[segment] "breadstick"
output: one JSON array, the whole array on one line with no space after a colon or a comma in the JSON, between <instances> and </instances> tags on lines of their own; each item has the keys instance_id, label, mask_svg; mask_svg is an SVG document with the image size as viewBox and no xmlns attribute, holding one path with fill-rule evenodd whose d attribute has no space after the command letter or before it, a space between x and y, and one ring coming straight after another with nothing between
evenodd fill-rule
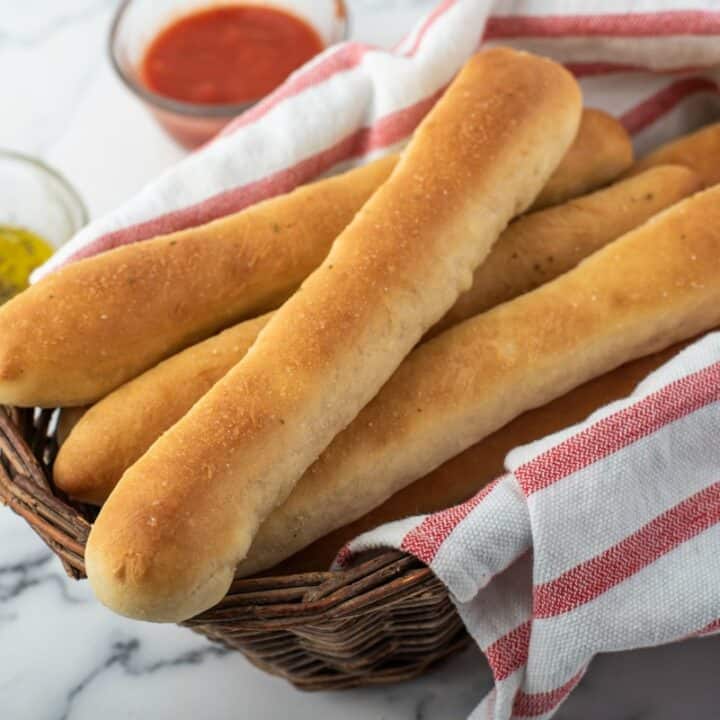
<instances>
[{"instance_id":1,"label":"breadstick","mask_svg":"<svg viewBox=\"0 0 720 720\"><path fill-rule=\"evenodd\" d=\"M395 170L336 240L326 260L273 316L244 358L126 472L101 511L88 539L85 560L90 583L101 602L122 614L158 621L180 621L218 602L229 589L236 566L245 555L262 520L285 499L306 468L372 398L422 336L470 285L472 274L510 219L529 206L574 140L582 101L576 81L559 64L525 53L496 47L472 58L419 127Z\"/></svg>"},{"instance_id":2,"label":"breadstick","mask_svg":"<svg viewBox=\"0 0 720 720\"><path fill-rule=\"evenodd\" d=\"M632 165L633 159L633 150L630 138L623 126L614 118L603 111L592 109L586 109L583 114L576 139L560 165L535 201L531 209L536 210L561 203L568 199L590 192L611 182Z\"/></svg>"},{"instance_id":3,"label":"breadstick","mask_svg":"<svg viewBox=\"0 0 720 720\"><path fill-rule=\"evenodd\" d=\"M503 232L484 263L476 270L472 288L461 296L446 316L430 331L429 335L534 288L568 270L583 258L699 188L700 182L691 170L676 165L651 169L638 176L563 205L526 215L513 223ZM205 392L240 360L269 316L260 321L247 321L174 356L122 386L95 405L59 452L54 468L55 483L70 495L85 502L102 504L127 468L140 458L156 439L182 417Z\"/></svg>"},{"instance_id":4,"label":"breadstick","mask_svg":"<svg viewBox=\"0 0 720 720\"><path fill-rule=\"evenodd\" d=\"M56 435L58 446L61 448L64 444L74 429L87 412L89 408L88 406L78 406L76 407L63 408L58 424Z\"/></svg>"},{"instance_id":5,"label":"breadstick","mask_svg":"<svg viewBox=\"0 0 720 720\"><path fill-rule=\"evenodd\" d=\"M585 382L635 358L647 355L720 324L720 185L678 203L583 261L579 266L540 288L457 325L416 349L347 429L339 434L298 483L286 502L271 514L260 529L247 558L237 570L243 576L267 569L333 530L364 515L399 490L503 426L523 412L545 404Z\"/></svg>"},{"instance_id":6,"label":"breadstick","mask_svg":"<svg viewBox=\"0 0 720 720\"><path fill-rule=\"evenodd\" d=\"M463 294L445 316L430 332L431 336L468 318L533 289L574 267L583 258L642 223L658 212L702 188L702 182L696 173L684 167L668 165L655 168L606 188L546 210L526 215L513 222L503 234L486 261L476 269L471 289Z\"/></svg>"},{"instance_id":7,"label":"breadstick","mask_svg":"<svg viewBox=\"0 0 720 720\"><path fill-rule=\"evenodd\" d=\"M720 123L714 123L695 132L681 137L661 146L646 156L637 161L632 167L629 174L636 174L656 165L673 164L684 165L694 170L703 180L705 188L720 183Z\"/></svg>"},{"instance_id":8,"label":"breadstick","mask_svg":"<svg viewBox=\"0 0 720 720\"><path fill-rule=\"evenodd\" d=\"M101 505L129 467L141 457L158 437L186 414L197 401L244 356L272 315L268 313L230 328L171 357L118 388L89 409L60 448L53 469L54 483L71 497L87 503Z\"/></svg>"},{"instance_id":9,"label":"breadstick","mask_svg":"<svg viewBox=\"0 0 720 720\"><path fill-rule=\"evenodd\" d=\"M505 457L512 449L534 441L582 421L599 408L615 400L628 396L640 381L683 349L687 343L682 343L655 354L631 362L581 386L546 405L523 414L505 426L390 497L387 501L357 520L330 533L272 569L272 574L282 575L324 570L328 568L339 551L346 543L363 533L386 523L406 517L433 513L466 501L483 487L503 473Z\"/></svg>"},{"instance_id":10,"label":"breadstick","mask_svg":"<svg viewBox=\"0 0 720 720\"><path fill-rule=\"evenodd\" d=\"M169 355L248 316L279 306L324 259L333 241L375 189L387 178L400 157L394 155L328 180L323 180L209 224L132 245L77 263L44 279L0 310L0 402L25 406L63 406L93 402ZM621 125L598 110L586 110L573 144L550 179L547 188L537 199L542 204L562 201L609 181L620 171L629 151Z\"/></svg>"},{"instance_id":11,"label":"breadstick","mask_svg":"<svg viewBox=\"0 0 720 720\"><path fill-rule=\"evenodd\" d=\"M74 263L51 274L0 308L0 404L53 407L90 404L167 356L244 318L281 304L324 258L331 243L395 166L395 158L385 158L346 174L317 182L209 224L124 247Z\"/></svg>"}]
</instances>

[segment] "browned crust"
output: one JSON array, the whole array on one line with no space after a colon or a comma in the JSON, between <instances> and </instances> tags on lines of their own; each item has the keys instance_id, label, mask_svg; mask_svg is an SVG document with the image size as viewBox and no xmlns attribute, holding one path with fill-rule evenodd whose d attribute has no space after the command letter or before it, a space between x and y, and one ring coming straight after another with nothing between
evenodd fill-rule
<instances>
[{"instance_id":1,"label":"browned crust","mask_svg":"<svg viewBox=\"0 0 720 720\"><path fill-rule=\"evenodd\" d=\"M91 403L169 355L247 317L279 305L325 257L334 239L397 163L395 158L387 157L346 174L319 181L212 223L117 249L70 265L52 274L0 308L0 403L24 406L81 405Z\"/></svg>"},{"instance_id":2,"label":"browned crust","mask_svg":"<svg viewBox=\"0 0 720 720\"><path fill-rule=\"evenodd\" d=\"M651 169L640 175L560 206L529 214L514 222L503 232L484 263L476 270L472 288L461 296L453 307L426 337L469 317L530 290L568 270L592 252L648 219L657 212L699 189L700 181L691 170L676 165ZM194 403L243 356L266 321L265 317L260 321L247 321L174 356L122 386L95 405L75 430L69 442L60 450L54 469L56 485L81 501L101 504L118 482L123 472L143 454L158 437L184 415Z\"/></svg>"},{"instance_id":3,"label":"browned crust","mask_svg":"<svg viewBox=\"0 0 720 720\"><path fill-rule=\"evenodd\" d=\"M379 394L333 442L300 481L286 502L266 519L240 572L248 574L270 567L316 539L364 514L394 493L499 428L523 412L546 403L585 382L635 358L650 354L720 324L720 187L712 188L681 202L582 261L578 267L534 291L455 326L418 348L401 366Z\"/></svg>"},{"instance_id":4,"label":"browned crust","mask_svg":"<svg viewBox=\"0 0 720 720\"><path fill-rule=\"evenodd\" d=\"M120 613L162 621L179 621L210 606L224 595L262 520L286 497L306 467L371 398L425 332L469 286L474 271L509 220L530 205L572 142L581 113L581 97L575 80L558 64L528 54L500 48L480 53L469 62L419 128L395 170L338 238L326 260L272 318L242 361L221 380L125 474L100 513L89 538L86 555L88 577L99 599Z\"/></svg>"},{"instance_id":5,"label":"browned crust","mask_svg":"<svg viewBox=\"0 0 720 720\"><path fill-rule=\"evenodd\" d=\"M127 468L140 458L155 440L178 420L231 368L241 360L269 319L270 313L232 327L171 357L122 386L94 405L74 425L70 439L62 444L53 467L54 481L59 488L74 498L92 504L102 505ZM64 434L68 432L67 422L64 426Z\"/></svg>"},{"instance_id":6,"label":"browned crust","mask_svg":"<svg viewBox=\"0 0 720 720\"><path fill-rule=\"evenodd\" d=\"M575 141L563 159L560 165L536 199L531 209L537 210L561 203L567 199L588 193L613 181L631 166L634 158L631 139L621 123L605 112L595 109L585 109ZM667 164L673 163L668 159Z\"/></svg>"},{"instance_id":7,"label":"browned crust","mask_svg":"<svg viewBox=\"0 0 720 720\"><path fill-rule=\"evenodd\" d=\"M704 127L697 131L680 137L661 146L636 162L632 167L629 174L636 174L654 166L668 164L675 164L687 166L694 170L701 178L706 188L720 182L720 123L715 123Z\"/></svg>"}]
</instances>

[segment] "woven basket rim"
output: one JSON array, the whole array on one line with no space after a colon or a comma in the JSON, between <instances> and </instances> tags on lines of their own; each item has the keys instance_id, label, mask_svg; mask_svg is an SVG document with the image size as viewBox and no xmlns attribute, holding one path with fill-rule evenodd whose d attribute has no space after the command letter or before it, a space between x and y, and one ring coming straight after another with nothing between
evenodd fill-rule
<instances>
[{"instance_id":1,"label":"woven basket rim","mask_svg":"<svg viewBox=\"0 0 720 720\"><path fill-rule=\"evenodd\" d=\"M235 578L228 594L219 604L185 623L190 626L221 622L224 614L232 614L233 621L245 616L249 630L256 622L280 628L289 623L322 618L338 618L353 611L353 599L361 595L365 605L374 589L387 599L388 594L409 592L435 580L431 571L416 558L400 551L388 549L368 552L359 561L344 569L315 571L296 574ZM53 414L57 411L4 407L0 411L0 501L24 519L59 558L68 576L76 580L85 579L84 550L96 508L72 501L52 484L50 469L57 450L54 436Z\"/></svg>"},{"instance_id":2,"label":"woven basket rim","mask_svg":"<svg viewBox=\"0 0 720 720\"><path fill-rule=\"evenodd\" d=\"M345 569L235 579L226 597L219 604L181 624L230 649L239 651L260 670L281 676L303 690L332 690L391 683L416 677L433 665L467 646L471 641L444 586L428 567L412 556L396 550L376 550L358 558ZM58 449L54 434L57 423L57 411L0 407L0 500L23 518L60 559L68 575L78 581L85 576L84 549L97 509L70 500L53 486L51 467Z\"/></svg>"}]
</instances>

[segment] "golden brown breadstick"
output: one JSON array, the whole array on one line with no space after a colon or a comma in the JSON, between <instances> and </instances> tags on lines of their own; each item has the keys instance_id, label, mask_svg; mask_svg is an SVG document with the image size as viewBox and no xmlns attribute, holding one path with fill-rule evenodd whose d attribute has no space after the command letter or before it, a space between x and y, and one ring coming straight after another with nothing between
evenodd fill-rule
<instances>
[{"instance_id":1,"label":"golden brown breadstick","mask_svg":"<svg viewBox=\"0 0 720 720\"><path fill-rule=\"evenodd\" d=\"M75 407L63 408L58 423L56 435L58 446L62 447L73 430L88 410L88 406L79 406Z\"/></svg>"},{"instance_id":2,"label":"golden brown breadstick","mask_svg":"<svg viewBox=\"0 0 720 720\"><path fill-rule=\"evenodd\" d=\"M633 148L629 135L620 122L603 111L592 109L586 109L583 114L576 139L560 165L533 204L531 210L538 210L586 193L610 183L630 167L633 161ZM668 160L666 164L673 164Z\"/></svg>"},{"instance_id":3,"label":"golden brown breadstick","mask_svg":"<svg viewBox=\"0 0 720 720\"><path fill-rule=\"evenodd\" d=\"M72 497L87 503L101 505L127 469L140 458L158 437L186 414L195 402L199 399L244 356L273 313L240 323L171 357L118 388L89 409L81 421L74 426L69 438L60 448L53 470L55 484Z\"/></svg>"},{"instance_id":4,"label":"golden brown breadstick","mask_svg":"<svg viewBox=\"0 0 720 720\"><path fill-rule=\"evenodd\" d=\"M430 331L429 335L534 288L571 268L584 257L650 218L654 214L699 189L700 182L691 170L678 166L652 168L640 175L560 206L529 214L511 224L502 234L485 261L475 273L472 289L461 296L446 316ZM182 417L206 391L242 358L269 316L259 320L247 321L174 356L122 386L95 405L74 431L70 441L61 448L54 466L55 483L64 491L81 501L102 504L128 467L138 460L156 439Z\"/></svg>"},{"instance_id":5,"label":"golden brown breadstick","mask_svg":"<svg viewBox=\"0 0 720 720\"><path fill-rule=\"evenodd\" d=\"M265 520L246 559L237 570L245 576L269 568L329 532L361 516L404 487L517 417L632 359L658 351L720 324L720 185L678 203L594 254L569 272L531 292L455 326L416 349L349 427L338 435L298 483L288 499Z\"/></svg>"},{"instance_id":6,"label":"golden brown breadstick","mask_svg":"<svg viewBox=\"0 0 720 720\"><path fill-rule=\"evenodd\" d=\"M209 224L120 248L72 264L48 276L0 308L0 403L15 405L62 406L90 404L165 357L246 317L279 305L323 259L335 238L377 187L387 178L397 160L385 158L343 175L314 183Z\"/></svg>"},{"instance_id":7,"label":"golden brown breadstick","mask_svg":"<svg viewBox=\"0 0 720 720\"><path fill-rule=\"evenodd\" d=\"M702 179L707 188L720 182L720 123L715 123L702 128L696 132L680 137L661 146L635 163L630 170L630 174L636 174L656 165L673 164L684 165L694 170Z\"/></svg>"},{"instance_id":8,"label":"golden brown breadstick","mask_svg":"<svg viewBox=\"0 0 720 720\"><path fill-rule=\"evenodd\" d=\"M486 261L476 269L471 289L463 294L445 316L430 332L431 336L476 314L533 289L574 267L582 259L606 244L641 224L658 212L702 188L702 182L695 172L681 166L661 166L558 206L524 216L513 222L503 234Z\"/></svg>"},{"instance_id":9,"label":"golden brown breadstick","mask_svg":"<svg viewBox=\"0 0 720 720\"><path fill-rule=\"evenodd\" d=\"M119 249L73 265L38 283L0 311L0 403L48 406L82 404L95 401L168 355L248 316L279 306L323 260L336 236L375 189L388 177L399 156L389 156L358 170L318 182L214 222ZM559 202L612 180L621 170L630 150L620 124L598 110L585 110L576 138L536 202Z\"/></svg>"},{"instance_id":10,"label":"golden brown breadstick","mask_svg":"<svg viewBox=\"0 0 720 720\"><path fill-rule=\"evenodd\" d=\"M336 240L326 260L273 316L242 361L226 375L126 473L101 510L88 539L85 558L89 581L100 600L119 613L159 621L179 621L218 602L230 587L236 564L244 557L261 522L289 493L306 468L376 393L430 326L440 319L471 281L473 272L512 217L529 207L576 136L582 102L576 81L560 64L522 52L495 47L472 58L421 124L394 171Z\"/></svg>"},{"instance_id":11,"label":"golden brown breadstick","mask_svg":"<svg viewBox=\"0 0 720 720\"><path fill-rule=\"evenodd\" d=\"M638 383L654 370L674 356L688 344L682 343L655 354L631 362L581 386L546 405L523 414L502 428L392 496L382 504L357 520L330 533L272 569L271 573L281 575L326 570L342 547L349 541L363 533L386 523L406 517L436 512L465 501L504 472L504 460L509 451L521 445L529 443L582 421L600 407L630 394Z\"/></svg>"}]
</instances>

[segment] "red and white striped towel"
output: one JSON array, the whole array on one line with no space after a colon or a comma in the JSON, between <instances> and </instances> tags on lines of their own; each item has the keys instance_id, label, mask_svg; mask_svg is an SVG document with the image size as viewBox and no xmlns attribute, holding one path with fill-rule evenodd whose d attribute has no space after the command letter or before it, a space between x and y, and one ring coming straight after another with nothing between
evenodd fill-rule
<instances>
[{"instance_id":1,"label":"red and white striped towel","mask_svg":"<svg viewBox=\"0 0 720 720\"><path fill-rule=\"evenodd\" d=\"M428 563L447 586L467 627L490 661L497 685L472 718L550 717L577 683L594 654L660 644L720 631L720 332L706 336L645 380L631 397L600 410L582 424L511 452L506 461L508 473L463 505L435 515L396 522L357 539L339 557L341 563L363 548L387 545L403 548ZM713 1L513 0L444 0L391 52L349 42L330 49L290 78L280 89L229 126L216 140L161 176L128 204L90 224L36 274L37 278L63 264L116 246L205 222L287 190L318 175L367 160L401 146L464 61L482 43L508 44L545 54L566 63L581 79L587 103L616 113L633 134L640 151L720 116L720 6Z\"/></svg>"},{"instance_id":2,"label":"red and white striped towel","mask_svg":"<svg viewBox=\"0 0 720 720\"><path fill-rule=\"evenodd\" d=\"M444 0L391 51L351 42L332 47L296 73L274 93L230 124L217 139L164 173L124 206L92 222L34 274L34 280L67 262L122 245L206 222L290 189L322 174L359 164L402 145L470 54L482 44L507 44L542 53L566 63L581 78L587 104L613 111L636 136L639 151L706 121L720 108L717 79L720 65L720 6L711 0L692 2L685 0L586 0L577 3L570 0Z\"/></svg>"},{"instance_id":3,"label":"red and white striped towel","mask_svg":"<svg viewBox=\"0 0 720 720\"><path fill-rule=\"evenodd\" d=\"M581 424L511 452L506 459L508 472L464 504L430 516L397 521L354 540L339 557L342 563L359 550L381 546L399 547L425 561L448 587L467 629L487 656L497 683L481 704L471 718L550 717L581 678L591 659L598 653L657 645L720 631L720 333L713 333L691 346L640 384L632 396L603 408Z\"/></svg>"}]
</instances>

